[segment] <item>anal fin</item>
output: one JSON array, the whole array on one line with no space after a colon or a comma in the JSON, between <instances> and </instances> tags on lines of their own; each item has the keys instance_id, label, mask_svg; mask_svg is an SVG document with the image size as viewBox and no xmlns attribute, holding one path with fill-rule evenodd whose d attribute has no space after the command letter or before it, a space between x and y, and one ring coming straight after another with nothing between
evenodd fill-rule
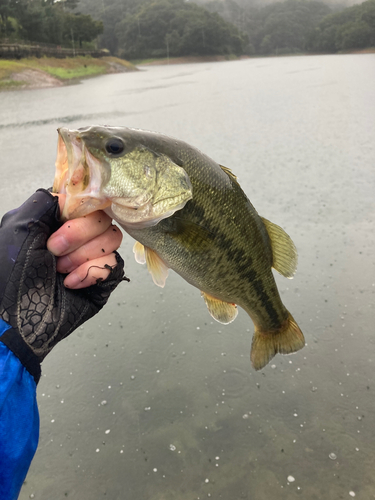
<instances>
[{"instance_id":1,"label":"anal fin","mask_svg":"<svg viewBox=\"0 0 375 500\"><path fill-rule=\"evenodd\" d=\"M282 325L279 330L268 332L255 328L252 344L250 357L253 367L258 371L268 364L271 359L278 353L283 354L290 354L302 349L305 345L305 340L302 332L290 313L288 311L288 317Z\"/></svg>"},{"instance_id":2,"label":"anal fin","mask_svg":"<svg viewBox=\"0 0 375 500\"><path fill-rule=\"evenodd\" d=\"M223 324L228 324L232 322L237 317L238 311L236 304L225 302L214 297L202 291L201 293L204 299L209 312L212 317L217 321Z\"/></svg>"}]
</instances>

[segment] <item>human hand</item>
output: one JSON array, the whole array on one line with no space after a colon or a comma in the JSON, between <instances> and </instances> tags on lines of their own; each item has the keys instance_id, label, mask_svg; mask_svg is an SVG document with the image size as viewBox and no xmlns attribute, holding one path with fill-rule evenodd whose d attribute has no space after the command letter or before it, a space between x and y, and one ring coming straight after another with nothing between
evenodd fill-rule
<instances>
[{"instance_id":1,"label":"human hand","mask_svg":"<svg viewBox=\"0 0 375 500\"><path fill-rule=\"evenodd\" d=\"M40 363L56 344L70 334L79 326L97 313L106 303L111 293L124 278L122 258L116 253L97 258L99 247L106 241L108 228L103 232L98 231L93 219L70 228L62 226L58 218L58 199L44 190L39 190L19 208L8 213L3 217L0 228L0 319L4 332L0 339L20 360L38 383L41 374ZM58 252L58 239L49 238L53 232L59 232L60 236L69 234L67 246L58 263L55 256L47 248L47 239L54 252ZM71 289L64 286L64 277L60 269L69 270L67 256L70 260L71 271L66 279L71 281ZM85 266L91 267L94 262L101 267L95 275L91 269L86 270L87 277L80 274L85 272ZM85 279L78 284L76 279L77 274ZM82 263L82 255L90 260Z\"/></svg>"},{"instance_id":2,"label":"human hand","mask_svg":"<svg viewBox=\"0 0 375 500\"><path fill-rule=\"evenodd\" d=\"M108 267L116 265L116 257L113 252L120 247L122 239L122 234L119 228L112 224L111 218L102 211L98 211L84 217L68 221L49 237L46 248L57 257L57 272L68 275L64 280L64 285L69 288L74 289L84 288L94 284L99 280L105 279L110 271ZM65 201L65 195L58 195L61 214Z\"/></svg>"}]
</instances>

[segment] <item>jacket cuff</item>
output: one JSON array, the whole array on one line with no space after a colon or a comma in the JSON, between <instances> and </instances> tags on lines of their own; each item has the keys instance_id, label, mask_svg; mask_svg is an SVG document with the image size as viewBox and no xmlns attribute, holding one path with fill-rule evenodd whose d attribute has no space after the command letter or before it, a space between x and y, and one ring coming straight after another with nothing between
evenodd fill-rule
<instances>
[{"instance_id":1,"label":"jacket cuff","mask_svg":"<svg viewBox=\"0 0 375 500\"><path fill-rule=\"evenodd\" d=\"M6 331L0 336L0 341L6 345L15 355L19 359L22 364L33 377L37 385L39 381L41 376L41 368L40 363L38 358L27 345L13 328L11 328Z\"/></svg>"}]
</instances>

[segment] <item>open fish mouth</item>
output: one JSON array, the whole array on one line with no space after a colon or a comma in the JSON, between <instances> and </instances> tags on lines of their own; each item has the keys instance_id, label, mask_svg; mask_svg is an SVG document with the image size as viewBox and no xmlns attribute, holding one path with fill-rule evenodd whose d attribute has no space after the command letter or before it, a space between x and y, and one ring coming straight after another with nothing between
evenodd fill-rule
<instances>
[{"instance_id":1,"label":"open fish mouth","mask_svg":"<svg viewBox=\"0 0 375 500\"><path fill-rule=\"evenodd\" d=\"M101 194L102 178L102 172L103 168L101 162L90 153L80 136L79 131L73 131L63 128L58 129L59 134L58 141L55 177L53 185L53 193L66 193L66 200L63 211L61 215L63 221L87 215L95 211L104 209L111 205L111 200Z\"/></svg>"},{"instance_id":2,"label":"open fish mouth","mask_svg":"<svg viewBox=\"0 0 375 500\"><path fill-rule=\"evenodd\" d=\"M103 177L108 176L101 160L97 159L87 148L78 131L59 128L55 177L53 185L53 192L66 194L66 201L60 218L64 221L87 215L97 210L104 210L116 202L130 211L143 211L150 201L152 195L146 193L141 196L118 200L106 196L103 192Z\"/></svg>"}]
</instances>

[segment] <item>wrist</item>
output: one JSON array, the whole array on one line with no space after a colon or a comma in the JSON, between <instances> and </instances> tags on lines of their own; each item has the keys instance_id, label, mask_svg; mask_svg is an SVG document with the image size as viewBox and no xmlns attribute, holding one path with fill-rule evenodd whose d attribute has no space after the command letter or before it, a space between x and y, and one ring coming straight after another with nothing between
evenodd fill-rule
<instances>
[{"instance_id":1,"label":"wrist","mask_svg":"<svg viewBox=\"0 0 375 500\"><path fill-rule=\"evenodd\" d=\"M22 364L32 376L37 385L41 376L41 366L38 358L20 336L17 331L7 324L4 320L0 319L0 340L18 358Z\"/></svg>"}]
</instances>

